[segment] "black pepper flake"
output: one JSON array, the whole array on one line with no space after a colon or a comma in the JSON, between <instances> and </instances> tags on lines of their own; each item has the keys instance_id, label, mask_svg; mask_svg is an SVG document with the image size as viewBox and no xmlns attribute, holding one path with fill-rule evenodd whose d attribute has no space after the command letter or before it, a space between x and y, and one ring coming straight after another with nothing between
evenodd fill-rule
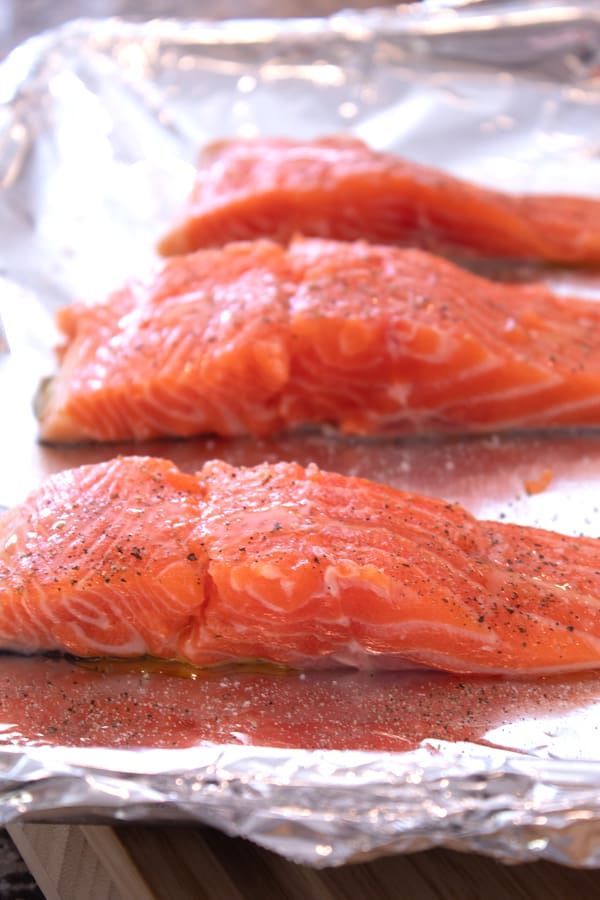
<instances>
[{"instance_id":1,"label":"black pepper flake","mask_svg":"<svg viewBox=\"0 0 600 900\"><path fill-rule=\"evenodd\" d=\"M197 559L197 557L195 553L193 552L189 552L191 553L187 554L187 559L190 561L196 561Z\"/></svg>"},{"instance_id":2,"label":"black pepper flake","mask_svg":"<svg viewBox=\"0 0 600 900\"><path fill-rule=\"evenodd\" d=\"M135 558L139 560L142 558L142 554L140 548L136 547L134 547L131 551L131 555L135 557Z\"/></svg>"}]
</instances>

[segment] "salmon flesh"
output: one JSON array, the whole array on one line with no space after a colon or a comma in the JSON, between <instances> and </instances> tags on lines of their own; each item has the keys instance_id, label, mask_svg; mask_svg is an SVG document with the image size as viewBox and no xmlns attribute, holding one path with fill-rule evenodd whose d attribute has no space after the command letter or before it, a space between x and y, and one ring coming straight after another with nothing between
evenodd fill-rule
<instances>
[{"instance_id":1,"label":"salmon flesh","mask_svg":"<svg viewBox=\"0 0 600 900\"><path fill-rule=\"evenodd\" d=\"M600 542L595 538L574 537L523 526L478 520L458 505L393 489L367 480L285 462L239 469L221 461L210 461L196 474L187 474L163 459L132 455L52 475L20 505L0 515L0 648L25 653L56 651L82 657L153 657L183 661L199 667L258 660L292 668L396 669L421 666L456 672L512 675L593 669L600 666Z\"/></svg>"},{"instance_id":2,"label":"salmon flesh","mask_svg":"<svg viewBox=\"0 0 600 900\"><path fill-rule=\"evenodd\" d=\"M65 335L57 373L38 395L41 440L60 443L145 439L164 436L271 434L303 427L332 426L347 434L374 435L469 433L600 425L600 303L557 296L541 285L509 285L486 281L422 250L301 238L287 248L268 240L242 242L167 260L147 282L131 282L95 306L76 302L59 312L58 323Z\"/></svg>"},{"instance_id":3,"label":"salmon flesh","mask_svg":"<svg viewBox=\"0 0 600 900\"><path fill-rule=\"evenodd\" d=\"M600 198L563 195L516 195L482 187L438 170L372 149L355 137L336 136L309 141L298 141L282 138L230 139L211 144L201 153L196 179L184 216L162 240L158 249L165 255L180 254L233 241L267 237L286 243L295 233L344 240L364 239L374 242L417 246L437 252L468 257L485 257L535 260L548 263L600 264Z\"/></svg>"}]
</instances>

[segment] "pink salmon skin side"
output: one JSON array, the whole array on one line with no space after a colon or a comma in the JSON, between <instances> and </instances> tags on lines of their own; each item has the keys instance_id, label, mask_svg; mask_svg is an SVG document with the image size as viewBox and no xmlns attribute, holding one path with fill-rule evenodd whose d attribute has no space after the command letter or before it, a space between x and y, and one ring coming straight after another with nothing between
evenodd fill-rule
<instances>
[{"instance_id":1,"label":"pink salmon skin side","mask_svg":"<svg viewBox=\"0 0 600 900\"><path fill-rule=\"evenodd\" d=\"M200 667L258 660L292 668L349 667L368 669L434 668L453 672L509 675L573 671L600 668L600 541L516 525L478 520L454 503L400 491L367 480L286 462L239 469L221 461L210 461L196 474L185 474L163 459L132 456L61 472L49 478L20 505L0 515L0 648L25 653L56 651L82 657L151 657L181 661Z\"/></svg>"},{"instance_id":2,"label":"pink salmon skin side","mask_svg":"<svg viewBox=\"0 0 600 900\"><path fill-rule=\"evenodd\" d=\"M59 312L58 323L66 338L58 353L59 369L39 392L37 406L41 440L55 443L136 440L165 436L187 437L204 434L262 436L300 428L328 426L353 435L418 435L600 426L600 303L556 296L542 285L502 285L474 275L422 250L301 238L287 248L268 240L238 243L167 260L146 282L132 281L95 306L76 302Z\"/></svg>"},{"instance_id":3,"label":"pink salmon skin side","mask_svg":"<svg viewBox=\"0 0 600 900\"><path fill-rule=\"evenodd\" d=\"M415 246L448 255L529 260L550 263L594 265L600 263L600 199L562 194L511 194L483 187L428 166L375 150L352 136L334 136L305 141L275 137L224 140L208 145L200 155L195 183L182 219L160 240L159 251L164 255L181 254L234 241L267 237L286 243L296 234L346 240L364 239L373 242Z\"/></svg>"}]
</instances>

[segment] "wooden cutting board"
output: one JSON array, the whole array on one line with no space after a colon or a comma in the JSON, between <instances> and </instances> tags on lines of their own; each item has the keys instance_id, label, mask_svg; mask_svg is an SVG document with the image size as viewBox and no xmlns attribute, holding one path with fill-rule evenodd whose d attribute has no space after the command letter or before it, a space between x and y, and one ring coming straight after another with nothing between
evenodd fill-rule
<instances>
[{"instance_id":1,"label":"wooden cutting board","mask_svg":"<svg viewBox=\"0 0 600 900\"><path fill-rule=\"evenodd\" d=\"M485 857L440 849L322 870L296 865L243 839L231 839L214 830L193 826L92 826L29 824L14 824L8 829L47 900L360 900L527 900L596 900L600 895L600 870L574 870L544 861L516 866L505 865Z\"/></svg>"}]
</instances>

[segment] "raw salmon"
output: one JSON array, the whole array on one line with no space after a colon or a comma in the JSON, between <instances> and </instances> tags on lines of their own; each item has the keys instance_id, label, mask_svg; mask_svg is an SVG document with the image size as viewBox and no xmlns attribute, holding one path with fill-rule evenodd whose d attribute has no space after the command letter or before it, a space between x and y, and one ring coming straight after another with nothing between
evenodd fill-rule
<instances>
[{"instance_id":1,"label":"raw salmon","mask_svg":"<svg viewBox=\"0 0 600 900\"><path fill-rule=\"evenodd\" d=\"M269 240L239 243L166 261L151 282L131 283L98 305L75 304L61 311L58 321L66 336L59 372L41 393L38 406L42 439L52 442L103 441L211 433L264 435L308 425L330 425L352 434L416 434L600 425L600 303L555 296L541 285L506 285L486 281L424 251L314 239L295 241L288 250Z\"/></svg>"},{"instance_id":2,"label":"raw salmon","mask_svg":"<svg viewBox=\"0 0 600 900\"><path fill-rule=\"evenodd\" d=\"M280 138L234 139L211 144L201 155L197 177L183 221L161 240L159 250L165 255L179 254L236 240L269 237L286 243L295 233L345 240L363 239L375 242L419 246L433 251L458 255L508 258L577 264L600 263L600 199L561 195L512 195L472 184L441 171L374 150L356 138L343 136L303 142Z\"/></svg>"},{"instance_id":3,"label":"raw salmon","mask_svg":"<svg viewBox=\"0 0 600 900\"><path fill-rule=\"evenodd\" d=\"M54 474L21 505L0 516L0 647L19 652L60 651L81 657L149 655L204 666L252 660L297 668L320 667L397 668L423 666L456 672L505 674L562 672L600 667L600 542L592 538L575 538L533 528L477 520L458 505L400 491L366 480L284 462L239 469L221 461L209 461L197 474L185 474L168 461L146 457L127 457Z\"/></svg>"}]
</instances>

